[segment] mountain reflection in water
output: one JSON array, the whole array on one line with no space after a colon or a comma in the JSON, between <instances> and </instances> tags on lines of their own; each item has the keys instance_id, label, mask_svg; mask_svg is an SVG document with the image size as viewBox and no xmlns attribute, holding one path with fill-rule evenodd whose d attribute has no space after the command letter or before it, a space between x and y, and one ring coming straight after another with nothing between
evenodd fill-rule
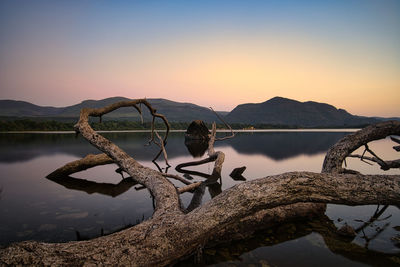
<instances>
[{"instance_id":1,"label":"mountain reflection in water","mask_svg":"<svg viewBox=\"0 0 400 267\"><path fill-rule=\"evenodd\" d=\"M276 160L282 160L303 154L312 155L324 152L337 141L347 134L343 132L264 132L260 133L237 133L235 138L214 144L216 149L221 146L230 146L239 153L244 154L255 154L264 155ZM27 161L42 156L58 154L63 154L72 155L78 157L83 157L89 153L100 153L79 135L76 139L74 134L45 134L23 133L14 134L0 133L0 162L7 162L7 163ZM102 133L105 137L110 139L138 160L151 160L157 151L157 147L152 147L144 146L150 133L138 132L136 133ZM166 149L170 158L187 155L187 150L182 143L182 133L170 133ZM194 147L192 154L195 150L198 156L202 156L205 152L201 152L199 148ZM200 145L199 147L205 151L208 147Z\"/></svg>"}]
</instances>

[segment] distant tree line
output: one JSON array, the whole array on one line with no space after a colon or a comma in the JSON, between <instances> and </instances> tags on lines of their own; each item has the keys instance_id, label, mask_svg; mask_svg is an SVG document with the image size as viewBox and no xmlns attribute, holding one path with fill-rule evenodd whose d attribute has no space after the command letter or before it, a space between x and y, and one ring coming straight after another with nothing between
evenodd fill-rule
<instances>
[{"instance_id":1,"label":"distant tree line","mask_svg":"<svg viewBox=\"0 0 400 267\"><path fill-rule=\"evenodd\" d=\"M72 131L74 126L75 122L62 122L54 120L39 121L30 119L22 119L8 120L2 119L0 122L0 132L13 131ZM96 122L92 121L91 126L96 130L143 130L150 129L151 125L151 122L145 122L143 123L135 121L110 121ZM171 129L186 129L190 123L186 122L170 122ZM161 123L156 123L155 125L157 129L163 129L166 127Z\"/></svg>"},{"instance_id":2,"label":"distant tree line","mask_svg":"<svg viewBox=\"0 0 400 267\"><path fill-rule=\"evenodd\" d=\"M15 131L72 131L75 122L64 122L53 120L16 119L11 120L9 119L0 119L0 132ZM104 122L92 121L91 126L96 130L101 130L105 131L112 130L148 130L151 126L151 122L127 121L128 120L122 121L109 120ZM233 123L229 125L234 129L294 129L303 128L305 127L283 125L263 124L257 124L253 125L249 124ZM170 122L171 130L186 130L191 122ZM157 129L163 129L166 127L161 123L156 123L155 125ZM217 124L217 129L226 129L226 125L222 124ZM345 128L342 126L337 127L312 127L315 128ZM206 123L207 127L211 129L211 123ZM356 128L366 126L364 125L360 125L352 127Z\"/></svg>"}]
</instances>

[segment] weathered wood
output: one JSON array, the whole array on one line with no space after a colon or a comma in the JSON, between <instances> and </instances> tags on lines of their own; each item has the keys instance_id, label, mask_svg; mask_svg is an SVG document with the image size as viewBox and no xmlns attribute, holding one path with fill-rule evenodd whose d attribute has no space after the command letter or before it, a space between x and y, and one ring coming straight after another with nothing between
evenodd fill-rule
<instances>
[{"instance_id":1,"label":"weathered wood","mask_svg":"<svg viewBox=\"0 0 400 267\"><path fill-rule=\"evenodd\" d=\"M191 191L198 187L203 183L201 182L194 182L196 183L192 183L186 186L179 188L178 187L178 192L181 194L186 192Z\"/></svg>"},{"instance_id":2,"label":"weathered wood","mask_svg":"<svg viewBox=\"0 0 400 267\"><path fill-rule=\"evenodd\" d=\"M89 124L89 117L94 116L98 117L108 113L118 108L131 106L139 110L137 107L138 104L144 104L149 110L153 118L157 117L162 119L167 127L166 134L163 141L165 142L169 130L168 121L163 115L157 114L155 109L144 99L138 99L140 100L128 101L124 101L112 104L103 108L96 109L92 108L83 108L81 111L78 123L74 126L75 130L79 133L94 146L111 158L117 165L139 183L149 189L155 200L156 208L153 216L157 216L166 212L173 212L181 213L178 194L173 184L164 177L159 172L143 166L131 157L124 151L107 139L93 130Z\"/></svg>"},{"instance_id":3,"label":"weathered wood","mask_svg":"<svg viewBox=\"0 0 400 267\"><path fill-rule=\"evenodd\" d=\"M348 135L343 138L333 146L329 149L325 157L323 165L322 172L329 173L339 173L343 172L342 164L346 157L350 155L354 151L360 147L367 144L372 141L382 139L388 136L393 135L400 135L400 121L388 121L372 125L371 125L354 133Z\"/></svg>"},{"instance_id":4,"label":"weathered wood","mask_svg":"<svg viewBox=\"0 0 400 267\"><path fill-rule=\"evenodd\" d=\"M178 175L170 174L166 173L162 173L163 176L170 178L172 178L181 182L186 185L190 185L191 183L191 182Z\"/></svg>"}]
</instances>

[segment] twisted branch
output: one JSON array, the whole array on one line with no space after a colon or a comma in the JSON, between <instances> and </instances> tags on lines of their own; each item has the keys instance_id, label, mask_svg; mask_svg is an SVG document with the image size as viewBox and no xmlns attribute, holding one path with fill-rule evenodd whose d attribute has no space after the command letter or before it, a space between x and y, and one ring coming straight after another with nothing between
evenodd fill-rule
<instances>
[{"instance_id":1,"label":"twisted branch","mask_svg":"<svg viewBox=\"0 0 400 267\"><path fill-rule=\"evenodd\" d=\"M386 138L387 136L394 135L400 135L400 121L388 121L369 126L354 133L348 135L343 138L333 146L329 149L325 157L323 165L322 172L327 173L342 173L347 171L341 167L342 165L346 157L347 157L354 151L360 147L367 144L372 141Z\"/></svg>"},{"instance_id":2,"label":"twisted branch","mask_svg":"<svg viewBox=\"0 0 400 267\"><path fill-rule=\"evenodd\" d=\"M149 103L146 99L138 99L138 100L118 102L102 108L85 108L81 110L79 122L74 127L75 131L78 132L93 145L102 151L116 163L122 170L126 172L137 181L149 189L155 200L156 204L155 212L153 216L157 216L161 213L170 212L182 212L179 208L179 198L176 190L172 183L170 182L158 172L149 168L143 166L131 157L124 151L107 139L93 130L89 124L89 117L98 117L122 107L133 107L139 111L137 104L143 104L148 108L153 118L161 118L164 122L167 128L163 141L164 146L170 129L167 119L163 115L155 113L157 112ZM154 131L154 127L152 127L152 132Z\"/></svg>"}]
</instances>

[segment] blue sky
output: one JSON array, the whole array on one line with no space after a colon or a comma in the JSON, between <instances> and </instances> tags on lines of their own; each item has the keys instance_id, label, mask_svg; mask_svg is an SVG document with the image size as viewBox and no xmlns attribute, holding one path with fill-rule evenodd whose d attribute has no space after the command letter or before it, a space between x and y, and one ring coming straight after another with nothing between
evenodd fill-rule
<instances>
[{"instance_id":1,"label":"blue sky","mask_svg":"<svg viewBox=\"0 0 400 267\"><path fill-rule=\"evenodd\" d=\"M396 104L400 98L400 1L393 0L375 1L94 1L41 1L1 0L0 8L0 98L26 100L37 104L60 106L74 104L88 98L97 99L118 95L134 98L145 97L161 97L184 102L191 102L229 111L238 104L248 102L261 102L278 95L304 101L311 100L330 103L359 115L400 116L400 112Z\"/></svg>"}]
</instances>

